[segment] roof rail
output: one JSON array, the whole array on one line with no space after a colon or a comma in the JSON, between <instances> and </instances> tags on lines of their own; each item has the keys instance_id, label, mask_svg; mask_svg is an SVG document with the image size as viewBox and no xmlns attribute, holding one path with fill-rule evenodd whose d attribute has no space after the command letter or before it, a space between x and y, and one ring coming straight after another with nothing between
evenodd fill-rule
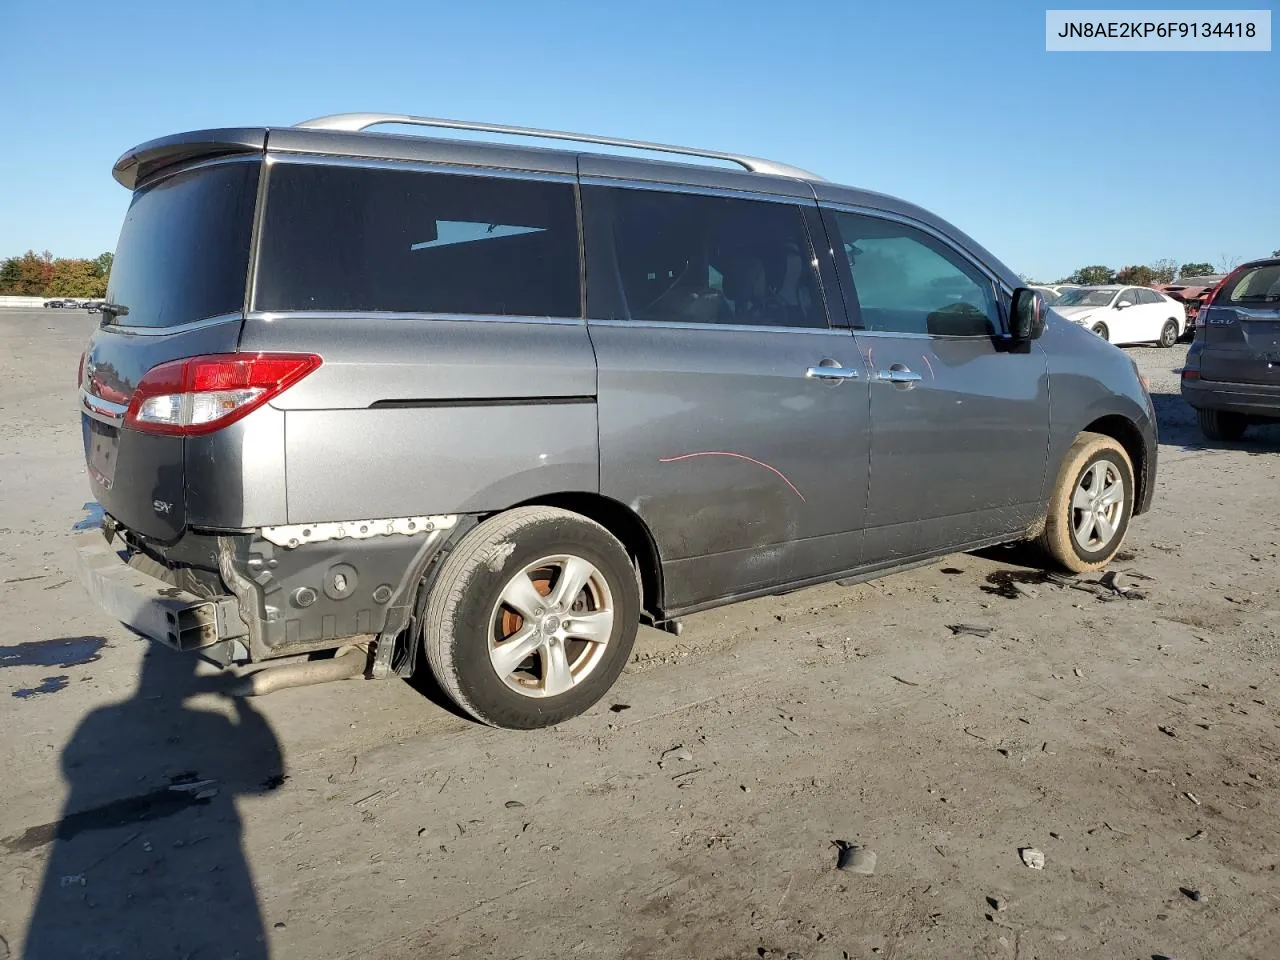
<instances>
[{"instance_id":1,"label":"roof rail","mask_svg":"<svg viewBox=\"0 0 1280 960\"><path fill-rule=\"evenodd\" d=\"M361 112L330 115L304 121L294 126L301 128L354 132L359 132L373 126L385 124L402 124L586 143L673 154L732 162L753 173L819 181L823 178L796 167L765 159L687 147L578 133L512 126L508 125L394 114L365 113Z\"/></svg>"}]
</instances>

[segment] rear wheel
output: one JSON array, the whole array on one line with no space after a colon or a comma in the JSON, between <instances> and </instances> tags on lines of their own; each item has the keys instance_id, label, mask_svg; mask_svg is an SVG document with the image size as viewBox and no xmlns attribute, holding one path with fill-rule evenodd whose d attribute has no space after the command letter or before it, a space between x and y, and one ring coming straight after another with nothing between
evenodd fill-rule
<instances>
[{"instance_id":1,"label":"rear wheel","mask_svg":"<svg viewBox=\"0 0 1280 960\"><path fill-rule=\"evenodd\" d=\"M640 600L635 569L622 544L600 525L570 511L541 507L518 508L480 523L458 545L445 562L428 598L424 629L427 660L439 684L460 708L484 723L518 730L553 725L582 713L596 703L612 685L629 658L638 627Z\"/></svg>"},{"instance_id":2,"label":"rear wheel","mask_svg":"<svg viewBox=\"0 0 1280 960\"><path fill-rule=\"evenodd\" d=\"M1169 319L1162 329L1158 344L1161 348L1171 348L1178 342L1179 334L1177 322L1173 319Z\"/></svg>"},{"instance_id":3,"label":"rear wheel","mask_svg":"<svg viewBox=\"0 0 1280 960\"><path fill-rule=\"evenodd\" d=\"M1091 328L1093 333L1105 341L1109 341L1109 329L1105 323L1100 322L1097 323Z\"/></svg>"},{"instance_id":4,"label":"rear wheel","mask_svg":"<svg viewBox=\"0 0 1280 960\"><path fill-rule=\"evenodd\" d=\"M1085 432L1078 436L1065 459L1049 503L1045 526L1039 540L1040 547L1058 564L1075 573L1100 569L1110 561L1123 543L1134 501L1133 468L1128 454L1118 442L1107 436Z\"/></svg>"},{"instance_id":5,"label":"rear wheel","mask_svg":"<svg viewBox=\"0 0 1280 960\"><path fill-rule=\"evenodd\" d=\"M1209 409L1198 409L1197 414L1199 426L1207 439L1217 441L1232 441L1240 439L1244 434L1248 425L1247 420L1241 415L1224 411Z\"/></svg>"}]
</instances>

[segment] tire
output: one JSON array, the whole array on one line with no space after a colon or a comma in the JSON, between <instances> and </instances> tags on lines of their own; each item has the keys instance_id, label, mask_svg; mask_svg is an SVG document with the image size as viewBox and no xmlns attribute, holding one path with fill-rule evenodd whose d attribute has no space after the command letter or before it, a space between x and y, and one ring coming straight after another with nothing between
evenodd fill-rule
<instances>
[{"instance_id":1,"label":"tire","mask_svg":"<svg viewBox=\"0 0 1280 960\"><path fill-rule=\"evenodd\" d=\"M458 706L480 722L509 729L531 729L554 725L586 711L609 690L629 659L639 624L640 598L636 569L622 544L600 525L568 510L525 506L491 517L469 532L446 559L427 599L424 629L426 659L439 685ZM585 585L573 596L558 605L557 589L571 570ZM510 645L501 673L503 643ZM581 640L593 632L607 640Z\"/></svg>"},{"instance_id":2,"label":"tire","mask_svg":"<svg viewBox=\"0 0 1280 960\"><path fill-rule=\"evenodd\" d=\"M1071 572L1080 573L1101 569L1110 561L1123 544L1134 504L1134 479L1132 463L1125 449L1112 438L1099 434L1084 432L1077 437L1065 458L1048 505L1045 527L1038 540L1039 546L1053 562ZM1104 505L1106 526L1097 522L1096 502L1093 510L1080 507L1081 502L1089 503L1093 489L1103 494L1111 489L1113 480L1119 487L1118 509L1111 509L1109 504ZM1111 531L1109 537L1102 537L1108 527ZM1094 542L1092 534L1097 534L1098 542Z\"/></svg>"},{"instance_id":3,"label":"tire","mask_svg":"<svg viewBox=\"0 0 1280 960\"><path fill-rule=\"evenodd\" d=\"M1162 348L1173 348L1180 338L1178 327L1176 320L1170 319L1166 323L1162 329L1157 345Z\"/></svg>"},{"instance_id":4,"label":"tire","mask_svg":"<svg viewBox=\"0 0 1280 960\"><path fill-rule=\"evenodd\" d=\"M1105 341L1109 342L1109 329L1105 323L1099 322L1092 327L1091 331L1101 339Z\"/></svg>"},{"instance_id":5,"label":"tire","mask_svg":"<svg viewBox=\"0 0 1280 960\"><path fill-rule=\"evenodd\" d=\"M1201 431L1207 439L1215 441L1238 441L1244 434L1249 423L1242 415L1214 409L1197 409L1197 418Z\"/></svg>"}]
</instances>

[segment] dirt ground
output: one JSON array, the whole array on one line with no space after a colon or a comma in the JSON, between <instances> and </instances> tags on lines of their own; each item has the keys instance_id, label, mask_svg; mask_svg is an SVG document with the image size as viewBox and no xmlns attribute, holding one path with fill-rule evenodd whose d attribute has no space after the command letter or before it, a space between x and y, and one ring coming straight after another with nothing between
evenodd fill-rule
<instances>
[{"instance_id":1,"label":"dirt ground","mask_svg":"<svg viewBox=\"0 0 1280 960\"><path fill-rule=\"evenodd\" d=\"M1143 597L1111 600L1041 579L1017 549L952 556L934 566L857 586L830 585L691 617L680 639L645 629L617 689L588 715L552 730L522 734L483 728L446 710L433 690L396 680L331 684L238 703L219 694L195 661L139 641L95 610L73 575L68 535L87 497L72 381L92 321L75 312L0 313L0 820L0 959L223 960L227 958L778 958L1235 958L1280 956L1280 715L1279 430L1255 431L1241 444L1205 445L1176 389L1183 349L1130 348L1158 393L1162 447L1155 510L1133 524L1118 570ZM837 870L837 840L876 852L873 875ZM952 635L949 624L989 625L990 636ZM1020 848L1042 851L1043 871L1023 865Z\"/></svg>"}]
</instances>

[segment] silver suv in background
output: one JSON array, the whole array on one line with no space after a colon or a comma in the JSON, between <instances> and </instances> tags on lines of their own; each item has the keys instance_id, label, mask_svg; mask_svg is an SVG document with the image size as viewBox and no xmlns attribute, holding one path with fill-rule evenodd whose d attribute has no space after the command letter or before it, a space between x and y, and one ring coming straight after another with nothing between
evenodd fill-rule
<instances>
[{"instance_id":1,"label":"silver suv in background","mask_svg":"<svg viewBox=\"0 0 1280 960\"><path fill-rule=\"evenodd\" d=\"M327 117L293 127L204 130L149 142L124 155L113 174L132 193L101 317L78 377L87 471L104 523L78 544L83 580L105 610L148 637L248 671L244 693L338 677L407 675L424 666L463 710L489 724L525 729L563 721L595 704L626 665L639 622L675 631L685 613L841 578L870 578L954 551L1034 538L1053 562L1075 572L1100 568L1119 548L1131 518L1150 507L1156 467L1156 428L1150 399L1132 361L1110 344L1057 317L995 257L950 224L902 200L843 186L772 161L622 140L389 115ZM385 121L538 136L724 160L743 169L364 132Z\"/></svg>"},{"instance_id":2,"label":"silver suv in background","mask_svg":"<svg viewBox=\"0 0 1280 960\"><path fill-rule=\"evenodd\" d=\"M1226 277L1206 299L1199 312L1195 337L1190 347L1181 377L1181 392L1189 404L1196 409L1200 427L1208 440L1239 440L1250 424L1280 422L1280 258L1270 258L1243 264Z\"/></svg>"}]
</instances>

